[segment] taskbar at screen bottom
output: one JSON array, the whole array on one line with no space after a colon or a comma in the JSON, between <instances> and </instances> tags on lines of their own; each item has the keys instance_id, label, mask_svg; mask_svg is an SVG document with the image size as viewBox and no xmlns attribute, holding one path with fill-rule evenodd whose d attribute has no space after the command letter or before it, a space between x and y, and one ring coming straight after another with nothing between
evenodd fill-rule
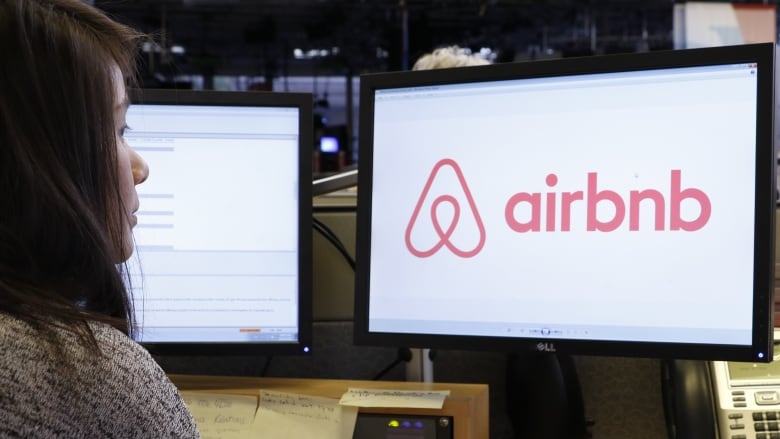
<instances>
[{"instance_id":1,"label":"taskbar at screen bottom","mask_svg":"<svg viewBox=\"0 0 780 439\"><path fill-rule=\"evenodd\" d=\"M428 335L443 335L541 339L561 339L587 341L647 342L670 343L709 344L745 346L751 346L752 333L750 328L741 329L731 328L696 328L635 326L550 324L525 323L406 320L396 319L370 319L368 332L379 333Z\"/></svg>"},{"instance_id":2,"label":"taskbar at screen bottom","mask_svg":"<svg viewBox=\"0 0 780 439\"><path fill-rule=\"evenodd\" d=\"M144 327L139 330L135 338L137 342L146 343L240 343L244 342L257 343L284 343L295 342L299 340L299 327L266 327L262 328L228 327Z\"/></svg>"}]
</instances>

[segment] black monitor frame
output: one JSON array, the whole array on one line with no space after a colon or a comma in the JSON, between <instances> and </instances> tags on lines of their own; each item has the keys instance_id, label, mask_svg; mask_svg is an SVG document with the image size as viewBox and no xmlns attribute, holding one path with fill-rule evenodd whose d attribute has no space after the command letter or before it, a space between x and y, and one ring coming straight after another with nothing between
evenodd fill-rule
<instances>
[{"instance_id":1,"label":"black monitor frame","mask_svg":"<svg viewBox=\"0 0 780 439\"><path fill-rule=\"evenodd\" d=\"M243 91L181 90L179 89L129 89L130 105L231 106L293 108L298 110L298 165L299 183L297 187L298 229L297 281L298 303L297 310L298 332L297 340L276 342L144 342L140 343L154 355L307 355L311 353L313 325L312 308L312 200L313 97L308 93ZM253 189L260 191L274 190L274 188L265 187Z\"/></svg>"},{"instance_id":2,"label":"black monitor frame","mask_svg":"<svg viewBox=\"0 0 780 439\"><path fill-rule=\"evenodd\" d=\"M354 343L361 345L523 352L553 352L563 354L619 356L658 358L678 358L764 362L773 360L773 301L775 266L775 161L774 137L775 115L774 101L775 79L775 44L768 43L737 46L611 55L437 70L381 73L362 75L360 83L360 155L358 188ZM447 335L426 333L377 332L369 329L371 293L372 225L373 180L375 167L380 164L374 162L374 115L375 91L385 89L398 89L486 81L560 76L621 71L635 71L668 67L694 67L702 64L757 63L759 69L757 106L755 184L753 309L752 342L748 345L584 340L568 339L552 335L517 338L488 336ZM405 178L403 169L396 169L398 179ZM397 214L409 216L405 211ZM396 276L406 276L400 271Z\"/></svg>"}]
</instances>

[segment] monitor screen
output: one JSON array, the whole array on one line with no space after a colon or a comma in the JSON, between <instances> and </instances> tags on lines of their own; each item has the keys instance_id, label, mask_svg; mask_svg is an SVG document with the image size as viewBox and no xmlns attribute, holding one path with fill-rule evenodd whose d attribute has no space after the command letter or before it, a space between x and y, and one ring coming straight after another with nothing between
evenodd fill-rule
<instances>
[{"instance_id":1,"label":"monitor screen","mask_svg":"<svg viewBox=\"0 0 780 439\"><path fill-rule=\"evenodd\" d=\"M320 147L319 145L320 152L327 153L338 153L340 150L338 138L334 136L322 136L320 140Z\"/></svg>"},{"instance_id":2,"label":"monitor screen","mask_svg":"<svg viewBox=\"0 0 780 439\"><path fill-rule=\"evenodd\" d=\"M249 92L182 91L149 89L132 91L125 140L149 163L150 177L137 188L140 201L135 237L137 257L131 257L130 266L135 315L138 328L137 340L156 353L251 353L284 354L307 353L311 342L311 275L312 99L310 94Z\"/></svg>"},{"instance_id":3,"label":"monitor screen","mask_svg":"<svg viewBox=\"0 0 780 439\"><path fill-rule=\"evenodd\" d=\"M358 194L355 338L356 344L427 348L478 349L624 356L770 361L772 354L772 303L775 253L774 44L613 55L440 70L380 73L362 76Z\"/></svg>"}]
</instances>

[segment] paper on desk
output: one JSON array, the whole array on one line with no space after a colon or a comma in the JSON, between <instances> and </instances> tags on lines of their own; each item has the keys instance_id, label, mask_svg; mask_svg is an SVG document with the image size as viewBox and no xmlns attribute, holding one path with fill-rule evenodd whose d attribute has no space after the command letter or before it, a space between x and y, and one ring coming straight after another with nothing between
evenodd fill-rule
<instances>
[{"instance_id":1,"label":"paper on desk","mask_svg":"<svg viewBox=\"0 0 780 439\"><path fill-rule=\"evenodd\" d=\"M254 419L258 401L257 396L249 395L216 394L212 393L189 391L182 391L181 394L192 414L203 439L245 439L250 437L252 423Z\"/></svg>"},{"instance_id":2,"label":"paper on desk","mask_svg":"<svg viewBox=\"0 0 780 439\"><path fill-rule=\"evenodd\" d=\"M445 398L450 394L450 390L434 391L402 390L384 389L371 389L349 388L347 392L342 395L340 404L345 406L368 407L382 407L423 408L442 409Z\"/></svg>"},{"instance_id":3,"label":"paper on desk","mask_svg":"<svg viewBox=\"0 0 780 439\"><path fill-rule=\"evenodd\" d=\"M357 416L357 407L346 407L340 405L337 399L296 394L265 390L261 390L259 404L252 429L256 437L265 437L277 439L293 439L306 438L331 439L352 439Z\"/></svg>"}]
</instances>

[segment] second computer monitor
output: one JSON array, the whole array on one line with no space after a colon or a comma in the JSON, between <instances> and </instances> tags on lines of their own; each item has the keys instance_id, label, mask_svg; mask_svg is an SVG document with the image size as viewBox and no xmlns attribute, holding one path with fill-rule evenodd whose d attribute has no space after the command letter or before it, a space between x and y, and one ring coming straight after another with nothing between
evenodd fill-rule
<instances>
[{"instance_id":1,"label":"second computer monitor","mask_svg":"<svg viewBox=\"0 0 780 439\"><path fill-rule=\"evenodd\" d=\"M139 327L137 340L157 353L214 354L218 353L253 354L307 353L311 345L311 203L312 99L310 94L157 90L134 90L127 116L126 141L149 163L150 175L147 181L137 187L140 203L135 231L136 255L131 262L135 316Z\"/></svg>"}]
</instances>

